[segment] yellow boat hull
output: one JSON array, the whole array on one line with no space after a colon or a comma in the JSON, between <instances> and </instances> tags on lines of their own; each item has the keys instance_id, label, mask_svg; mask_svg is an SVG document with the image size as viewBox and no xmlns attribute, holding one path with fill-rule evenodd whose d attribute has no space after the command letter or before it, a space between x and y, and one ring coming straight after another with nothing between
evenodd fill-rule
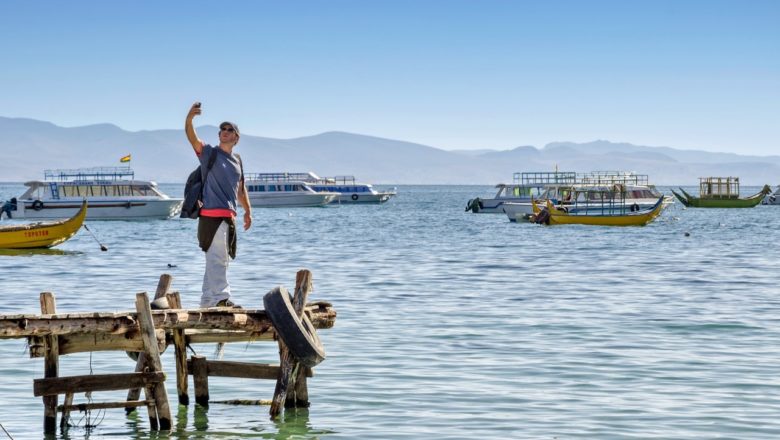
<instances>
[{"instance_id":1,"label":"yellow boat hull","mask_svg":"<svg viewBox=\"0 0 780 440\"><path fill-rule=\"evenodd\" d=\"M80 209L74 216L66 220L51 222L42 222L29 224L5 226L0 228L0 249L15 249L46 248L55 246L67 240L77 233L81 227L86 216L87 210L87 202L84 200Z\"/></svg>"},{"instance_id":2,"label":"yellow boat hull","mask_svg":"<svg viewBox=\"0 0 780 440\"><path fill-rule=\"evenodd\" d=\"M642 212L629 213L621 215L592 215L586 214L574 215L561 211L556 208L548 201L547 209L550 211L550 224L564 225L565 224L577 224L599 226L643 226L654 220L661 212L664 206L662 197L651 210ZM536 205L535 212L539 209Z\"/></svg>"}]
</instances>

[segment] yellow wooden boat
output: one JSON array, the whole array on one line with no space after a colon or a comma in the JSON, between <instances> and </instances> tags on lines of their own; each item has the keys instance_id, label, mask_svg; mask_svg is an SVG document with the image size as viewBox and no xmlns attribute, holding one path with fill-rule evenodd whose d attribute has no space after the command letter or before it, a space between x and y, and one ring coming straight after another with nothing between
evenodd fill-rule
<instances>
[{"instance_id":1,"label":"yellow wooden boat","mask_svg":"<svg viewBox=\"0 0 780 440\"><path fill-rule=\"evenodd\" d=\"M653 220L660 214L663 209L664 197L660 197L654 206L648 209L631 212L601 213L570 213L559 208L554 205L548 200L545 208L549 214L549 225L576 224L603 226L644 226ZM534 200L533 205L535 215L539 216L542 210Z\"/></svg>"},{"instance_id":2,"label":"yellow wooden boat","mask_svg":"<svg viewBox=\"0 0 780 440\"><path fill-rule=\"evenodd\" d=\"M86 216L87 210L87 201L84 200L78 212L72 217L65 220L50 222L42 222L27 224L0 226L0 249L48 248L59 244L67 240L77 233L81 227Z\"/></svg>"}]
</instances>

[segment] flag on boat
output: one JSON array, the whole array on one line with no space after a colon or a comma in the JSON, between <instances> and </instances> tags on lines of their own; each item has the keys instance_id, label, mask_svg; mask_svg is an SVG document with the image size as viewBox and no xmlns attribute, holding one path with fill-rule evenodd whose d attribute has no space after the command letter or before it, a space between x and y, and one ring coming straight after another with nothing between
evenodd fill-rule
<instances>
[{"instance_id":1,"label":"flag on boat","mask_svg":"<svg viewBox=\"0 0 780 440\"><path fill-rule=\"evenodd\" d=\"M124 156L120 158L120 162L122 163L126 163L131 161L131 154Z\"/></svg>"}]
</instances>

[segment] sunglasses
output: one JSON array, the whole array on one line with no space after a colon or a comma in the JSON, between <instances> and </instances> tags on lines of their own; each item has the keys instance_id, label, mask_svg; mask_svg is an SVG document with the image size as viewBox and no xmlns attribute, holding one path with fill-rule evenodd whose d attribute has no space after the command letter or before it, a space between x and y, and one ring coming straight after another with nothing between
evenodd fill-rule
<instances>
[{"instance_id":1,"label":"sunglasses","mask_svg":"<svg viewBox=\"0 0 780 440\"><path fill-rule=\"evenodd\" d=\"M222 127L221 126L220 131L224 131L231 132L231 133L235 132L235 129L231 127Z\"/></svg>"}]
</instances>

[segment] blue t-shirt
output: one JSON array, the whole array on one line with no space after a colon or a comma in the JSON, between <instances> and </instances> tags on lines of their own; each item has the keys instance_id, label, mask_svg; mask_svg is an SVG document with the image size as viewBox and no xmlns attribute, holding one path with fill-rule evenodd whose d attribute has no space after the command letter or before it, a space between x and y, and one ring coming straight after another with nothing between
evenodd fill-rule
<instances>
[{"instance_id":1,"label":"blue t-shirt","mask_svg":"<svg viewBox=\"0 0 780 440\"><path fill-rule=\"evenodd\" d=\"M205 172L211 154L217 154L216 159L206 179L203 194L203 206L200 215L209 216L209 210L221 210L228 209L235 215L237 211L237 199L240 181L242 176L241 166L236 155L224 152L221 148L205 145L199 157L202 167L202 171Z\"/></svg>"}]
</instances>

